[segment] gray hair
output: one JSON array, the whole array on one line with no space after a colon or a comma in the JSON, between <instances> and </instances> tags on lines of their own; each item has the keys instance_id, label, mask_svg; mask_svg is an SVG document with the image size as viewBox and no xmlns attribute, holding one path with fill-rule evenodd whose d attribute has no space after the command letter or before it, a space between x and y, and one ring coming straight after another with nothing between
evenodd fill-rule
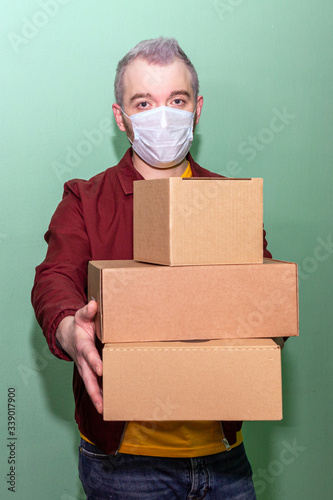
<instances>
[{"instance_id":1,"label":"gray hair","mask_svg":"<svg viewBox=\"0 0 333 500\"><path fill-rule=\"evenodd\" d=\"M177 41L173 38L168 38L160 37L158 38L141 41L120 60L117 66L114 88L116 102L121 106L123 105L124 83L124 74L129 64L135 59L140 58L146 61L150 64L154 64L162 66L170 64L177 58L183 62L190 71L192 79L192 87L195 99L197 98L199 91L199 83L197 73L193 65L179 45Z\"/></svg>"}]
</instances>

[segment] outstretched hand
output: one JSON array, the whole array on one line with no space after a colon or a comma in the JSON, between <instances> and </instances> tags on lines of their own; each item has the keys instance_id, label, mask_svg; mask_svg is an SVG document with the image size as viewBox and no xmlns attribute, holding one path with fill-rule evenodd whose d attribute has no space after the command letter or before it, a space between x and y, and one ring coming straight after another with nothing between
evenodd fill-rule
<instances>
[{"instance_id":1,"label":"outstretched hand","mask_svg":"<svg viewBox=\"0 0 333 500\"><path fill-rule=\"evenodd\" d=\"M77 311L75 316L66 316L60 323L56 332L56 338L60 345L73 360L85 385L87 392L91 399L97 411L102 414L103 403L102 405L102 392L97 381L97 377L102 375L102 361L98 352L95 346L95 324L94 319L97 312L97 301L91 300L87 305Z\"/></svg>"}]
</instances>

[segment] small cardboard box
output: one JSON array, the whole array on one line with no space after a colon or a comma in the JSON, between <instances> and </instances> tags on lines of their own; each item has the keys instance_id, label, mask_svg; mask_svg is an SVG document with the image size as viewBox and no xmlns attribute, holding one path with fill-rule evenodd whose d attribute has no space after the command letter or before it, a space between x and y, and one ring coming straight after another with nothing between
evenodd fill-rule
<instances>
[{"instance_id":1,"label":"small cardboard box","mask_svg":"<svg viewBox=\"0 0 333 500\"><path fill-rule=\"evenodd\" d=\"M251 179L197 178L186 178L174 177L174 178L134 181L134 260L173 266L182 265L226 264L231 263L263 263L263 180L259 178Z\"/></svg>"},{"instance_id":2,"label":"small cardboard box","mask_svg":"<svg viewBox=\"0 0 333 500\"><path fill-rule=\"evenodd\" d=\"M88 274L88 297L94 297L98 304L98 313L96 319L96 333L102 342L128 342L234 338L245 338L291 336L298 336L298 305L297 264L265 259L263 264L169 267L126 260L122 261L93 261L89 263Z\"/></svg>"},{"instance_id":3,"label":"small cardboard box","mask_svg":"<svg viewBox=\"0 0 333 500\"><path fill-rule=\"evenodd\" d=\"M103 349L103 386L104 420L147 421L210 420L282 420L281 364L280 349L272 339L237 339L194 342L161 342L126 344L106 344Z\"/></svg>"}]
</instances>

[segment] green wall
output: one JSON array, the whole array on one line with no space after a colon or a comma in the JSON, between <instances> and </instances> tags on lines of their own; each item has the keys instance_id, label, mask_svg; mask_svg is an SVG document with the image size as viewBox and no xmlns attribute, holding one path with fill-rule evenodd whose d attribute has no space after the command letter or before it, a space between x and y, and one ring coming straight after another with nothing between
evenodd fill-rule
<instances>
[{"instance_id":1,"label":"green wall","mask_svg":"<svg viewBox=\"0 0 333 500\"><path fill-rule=\"evenodd\" d=\"M198 162L214 171L232 176L264 177L265 223L270 250L276 258L298 262L300 271L300 338L289 340L283 352L284 417L282 422L247 423L244 433L260 500L307 500L331 498L332 450L332 296L333 255L332 204L333 130L332 71L333 37L332 27L333 3L329 0L194 0L190 1L78 0L3 0L1 6L1 209L0 232L1 274L1 409L0 498L11 498L12 493L7 491L6 476L8 472L7 389L13 387L16 393L16 499L84 499L77 475L77 431L74 424L71 388L71 365L51 357L30 306L30 293L35 267L44 258L46 246L42 238L50 218L60 199L64 180L75 177L87 178L116 163L127 147L127 140L120 135L111 119L114 73L117 61L140 40L163 35L176 37L197 68L205 101L204 110L192 150Z\"/></svg>"}]
</instances>

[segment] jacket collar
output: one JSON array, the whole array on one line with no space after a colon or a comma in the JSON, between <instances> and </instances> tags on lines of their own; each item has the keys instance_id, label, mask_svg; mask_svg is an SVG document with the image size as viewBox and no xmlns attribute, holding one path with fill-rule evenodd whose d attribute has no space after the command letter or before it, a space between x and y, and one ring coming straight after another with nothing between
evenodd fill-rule
<instances>
[{"instance_id":1,"label":"jacket collar","mask_svg":"<svg viewBox=\"0 0 333 500\"><path fill-rule=\"evenodd\" d=\"M133 194L133 182L136 180L143 180L143 178L139 172L134 168L132 160L132 148L129 148L117 166L117 175L123 190L126 195Z\"/></svg>"}]
</instances>

